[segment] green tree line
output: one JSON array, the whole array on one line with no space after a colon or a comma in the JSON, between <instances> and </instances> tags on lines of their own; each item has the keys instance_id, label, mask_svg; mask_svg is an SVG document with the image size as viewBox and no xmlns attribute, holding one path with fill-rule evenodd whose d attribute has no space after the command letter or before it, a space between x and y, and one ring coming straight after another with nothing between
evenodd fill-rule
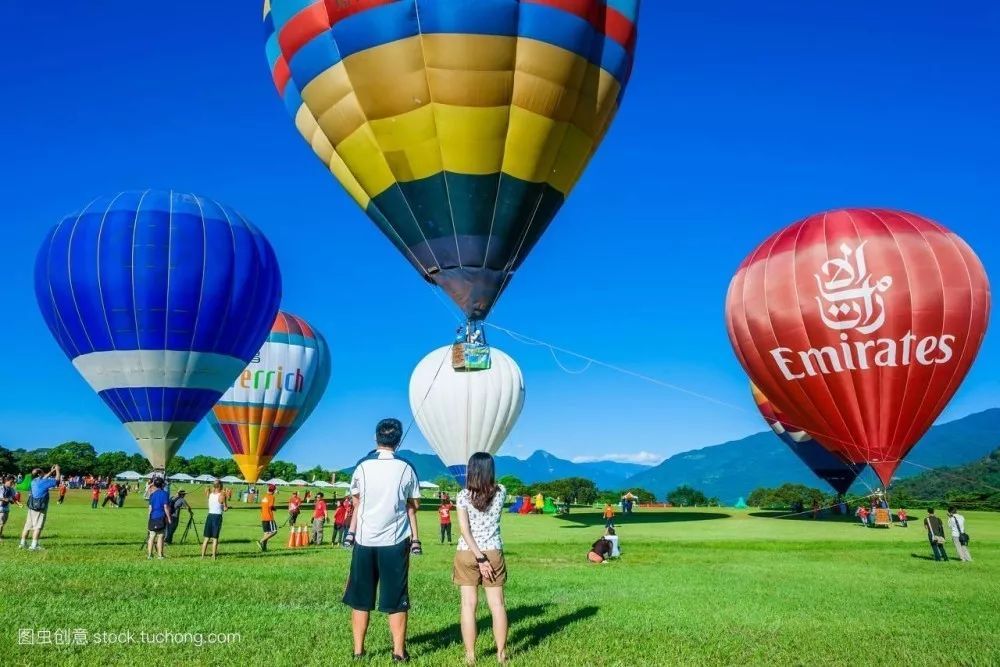
<instances>
[{"instance_id":1,"label":"green tree line","mask_svg":"<svg viewBox=\"0 0 1000 667\"><path fill-rule=\"evenodd\" d=\"M35 467L47 470L54 465L59 465L64 475L92 475L100 477L109 477L128 470L144 473L150 472L150 465L140 453L129 454L119 451L98 453L90 443L68 442L49 448L8 450L0 445L0 474L28 474ZM193 476L208 475L219 478L229 475L241 476L239 469L231 458L221 458L204 455L197 455L190 458L176 456L170 461L169 474L185 473ZM308 481L321 480L330 481L333 471L318 466L300 471L296 465L287 461L273 460L261 475L261 480L276 477L290 481L299 477ZM345 479L343 475L338 475L337 480Z\"/></svg>"}]
</instances>

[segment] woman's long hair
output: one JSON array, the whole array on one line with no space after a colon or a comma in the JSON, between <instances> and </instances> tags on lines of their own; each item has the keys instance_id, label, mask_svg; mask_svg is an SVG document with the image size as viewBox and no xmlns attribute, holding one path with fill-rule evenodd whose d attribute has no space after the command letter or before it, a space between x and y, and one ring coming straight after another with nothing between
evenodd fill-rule
<instances>
[{"instance_id":1,"label":"woman's long hair","mask_svg":"<svg viewBox=\"0 0 1000 667\"><path fill-rule=\"evenodd\" d=\"M493 457L487 453L480 452L472 455L468 463L466 481L466 489L468 490L471 504L480 512L485 511L490 505L498 491L498 487L495 480L495 467Z\"/></svg>"}]
</instances>

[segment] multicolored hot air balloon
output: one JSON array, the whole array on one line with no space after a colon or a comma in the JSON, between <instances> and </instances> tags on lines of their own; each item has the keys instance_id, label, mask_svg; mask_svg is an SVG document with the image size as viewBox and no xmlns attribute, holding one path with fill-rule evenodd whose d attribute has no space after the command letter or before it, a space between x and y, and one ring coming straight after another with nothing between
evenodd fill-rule
<instances>
[{"instance_id":1,"label":"multicolored hot air balloon","mask_svg":"<svg viewBox=\"0 0 1000 667\"><path fill-rule=\"evenodd\" d=\"M524 384L520 369L508 355L494 347L491 367L485 370L459 371L451 367L452 347L446 346L435 350L423 358L414 369L409 386L409 401L416 422L425 438L454 477L464 488L468 459L475 452L496 453L514 426L523 406L524 398Z\"/></svg>"},{"instance_id":2,"label":"multicolored hot air balloon","mask_svg":"<svg viewBox=\"0 0 1000 667\"><path fill-rule=\"evenodd\" d=\"M789 424L784 416L763 394L752 382L750 386L755 403L765 420L774 432L805 465L818 477L828 484L839 494L845 494L866 466L863 462L858 464L846 462L837 455L829 451L806 432Z\"/></svg>"},{"instance_id":3,"label":"multicolored hot air balloon","mask_svg":"<svg viewBox=\"0 0 1000 667\"><path fill-rule=\"evenodd\" d=\"M64 353L130 432L155 470L163 470L186 438L253 357L265 339L280 303L281 277L273 250L266 237L236 211L207 198L174 192L126 192L96 199L54 227L39 250L35 270L35 293L44 319Z\"/></svg>"},{"instance_id":4,"label":"multicolored hot air balloon","mask_svg":"<svg viewBox=\"0 0 1000 667\"><path fill-rule=\"evenodd\" d=\"M632 68L639 0L353 0L347 3L316 0L270 0L264 4L266 52L275 85L301 134L332 173L392 243L427 280L441 287L472 320L484 319L511 278L555 216L597 148L619 107Z\"/></svg>"},{"instance_id":5,"label":"multicolored hot air balloon","mask_svg":"<svg viewBox=\"0 0 1000 667\"><path fill-rule=\"evenodd\" d=\"M989 284L981 262L963 240L939 224L917 215L890 210L845 209L810 216L771 236L743 261L729 287L726 310L730 339L737 356L752 381L794 425L806 431L845 460L868 462L887 486L901 460L935 420L966 376L985 335L990 305Z\"/></svg>"},{"instance_id":6,"label":"multicolored hot air balloon","mask_svg":"<svg viewBox=\"0 0 1000 667\"><path fill-rule=\"evenodd\" d=\"M254 483L272 459L308 418L318 404L329 382L331 370L329 349L323 336L303 319L285 312L279 312L264 345L210 413L209 423L228 448L247 482Z\"/></svg>"}]
</instances>

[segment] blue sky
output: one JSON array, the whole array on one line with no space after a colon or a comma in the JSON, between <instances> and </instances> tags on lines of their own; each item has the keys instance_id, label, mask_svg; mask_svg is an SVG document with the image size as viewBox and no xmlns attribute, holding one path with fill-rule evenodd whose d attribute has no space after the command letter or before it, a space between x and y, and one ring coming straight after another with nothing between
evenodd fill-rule
<instances>
[{"instance_id":1,"label":"blue sky","mask_svg":"<svg viewBox=\"0 0 1000 667\"><path fill-rule=\"evenodd\" d=\"M1000 176L999 6L994 2L966 2L960 12L939 2L673 2L646 0L641 13L637 63L623 108L590 168L493 313L497 324L738 406L726 407L603 369L571 376L543 348L527 346L494 331L490 342L513 355L523 369L528 394L524 413L503 452L521 456L541 448L562 456L658 457L747 435L762 428L722 324L724 295L733 270L755 244L784 225L815 211L850 205L900 207L935 218L966 238L994 278L1000 274L997 210ZM123 0L50 4L16 0L6 10L6 51L17 56L0 74L5 93L3 286L0 295L8 318L0 332L6 398L0 405L0 445L34 448L72 439L91 441L99 450L134 448L124 429L63 357L39 316L31 287L33 258L47 228L97 195L131 188L172 188L211 196L242 211L268 234L282 261L286 308L316 324L331 341L334 364L332 385L318 411L279 456L304 466L349 464L370 447L373 425L385 415L409 416L406 391L410 371L423 354L449 340L455 318L337 185L297 134L270 82L256 3L231 0L158 3ZM1000 405L1000 341L991 331L973 371L941 419ZM202 424L180 453L226 455L213 433ZM430 451L416 432L407 445ZM562 357L567 369L583 368L579 360Z\"/></svg>"}]
</instances>

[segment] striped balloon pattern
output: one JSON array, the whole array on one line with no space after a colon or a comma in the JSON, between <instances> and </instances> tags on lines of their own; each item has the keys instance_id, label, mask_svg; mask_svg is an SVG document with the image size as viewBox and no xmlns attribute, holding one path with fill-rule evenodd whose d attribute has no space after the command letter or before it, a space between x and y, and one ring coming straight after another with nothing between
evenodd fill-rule
<instances>
[{"instance_id":1,"label":"striped balloon pattern","mask_svg":"<svg viewBox=\"0 0 1000 667\"><path fill-rule=\"evenodd\" d=\"M36 297L44 319L60 347L80 373L126 427L154 469L163 470L189 434L251 360L266 337L281 300L281 276L272 247L261 232L235 210L207 198L174 192L147 191L122 193L98 198L51 229L37 256L35 272Z\"/></svg>"},{"instance_id":2,"label":"striped balloon pattern","mask_svg":"<svg viewBox=\"0 0 1000 667\"><path fill-rule=\"evenodd\" d=\"M209 416L209 423L229 450L247 482L256 482L271 460L315 410L329 382L331 371L329 348L323 336L303 319L285 312L279 312L271 329L269 337L258 353L222 397Z\"/></svg>"},{"instance_id":3,"label":"striped balloon pattern","mask_svg":"<svg viewBox=\"0 0 1000 667\"><path fill-rule=\"evenodd\" d=\"M274 83L298 129L320 159L390 241L427 280L441 287L471 319L483 319L554 217L598 147L618 109L632 69L639 0L271 0L264 5L266 51Z\"/></svg>"},{"instance_id":4,"label":"striped balloon pattern","mask_svg":"<svg viewBox=\"0 0 1000 667\"><path fill-rule=\"evenodd\" d=\"M845 494L867 465L863 462L853 463L845 461L838 455L831 452L806 432L789 425L786 418L763 394L755 385L751 383L751 392L759 411L774 432L813 473L828 484L839 494Z\"/></svg>"}]
</instances>

